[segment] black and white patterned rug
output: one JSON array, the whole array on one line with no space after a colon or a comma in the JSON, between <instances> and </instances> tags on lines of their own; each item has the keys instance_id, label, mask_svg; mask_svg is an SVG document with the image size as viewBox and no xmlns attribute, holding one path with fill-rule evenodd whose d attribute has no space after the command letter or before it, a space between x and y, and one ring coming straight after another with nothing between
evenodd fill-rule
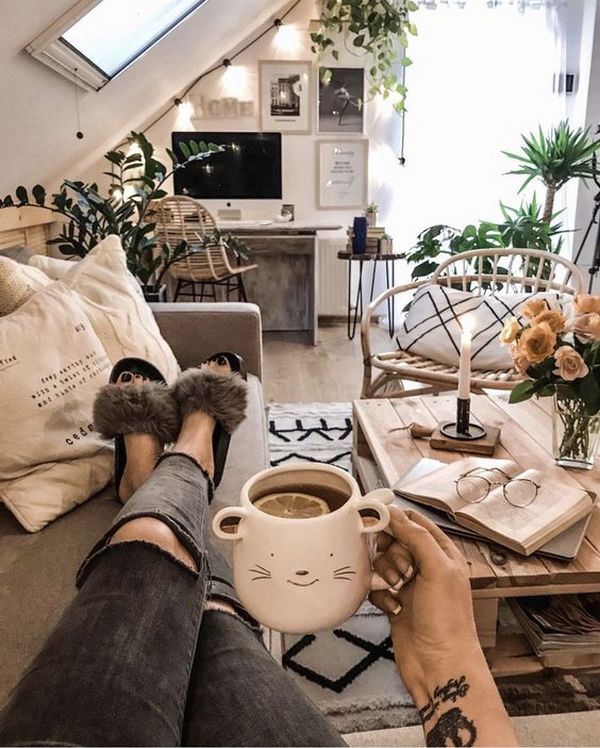
<instances>
[{"instance_id":1,"label":"black and white patterned rug","mask_svg":"<svg viewBox=\"0 0 600 748\"><path fill-rule=\"evenodd\" d=\"M342 626L334 630L304 636L286 635L283 642L283 665L342 733L360 732L419 724L418 714L406 689L399 678L394 664L387 618L366 602L357 613ZM296 461L322 462L350 470L352 442L352 409L350 403L297 403L272 405L268 412L270 458L273 466ZM600 676L588 674L543 676L534 675L501 679L498 684L508 712L513 716L570 712L600 709Z\"/></svg>"}]
</instances>

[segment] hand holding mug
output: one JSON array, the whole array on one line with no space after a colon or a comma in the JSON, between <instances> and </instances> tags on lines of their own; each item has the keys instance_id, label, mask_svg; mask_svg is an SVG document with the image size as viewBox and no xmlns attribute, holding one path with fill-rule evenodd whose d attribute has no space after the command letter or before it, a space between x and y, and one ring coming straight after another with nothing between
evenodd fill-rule
<instances>
[{"instance_id":1,"label":"hand holding mug","mask_svg":"<svg viewBox=\"0 0 600 748\"><path fill-rule=\"evenodd\" d=\"M374 561L374 569L392 588L415 571L412 580L402 585L397 593L386 591L371 592L370 601L389 615L396 663L402 678L411 689L418 683L425 689L424 678L435 678L436 673L452 669L456 662L460 668L465 659L481 653L474 621L468 569L463 556L453 542L437 526L417 512L404 512L396 507L390 507L390 525L378 538L378 549L383 552Z\"/></svg>"}]
</instances>

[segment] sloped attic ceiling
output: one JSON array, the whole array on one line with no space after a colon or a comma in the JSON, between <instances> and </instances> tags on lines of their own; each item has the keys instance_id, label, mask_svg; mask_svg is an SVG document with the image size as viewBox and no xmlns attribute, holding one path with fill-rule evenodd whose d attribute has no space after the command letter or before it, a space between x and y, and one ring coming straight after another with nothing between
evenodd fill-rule
<instances>
[{"instance_id":1,"label":"sloped attic ceiling","mask_svg":"<svg viewBox=\"0 0 600 748\"><path fill-rule=\"evenodd\" d=\"M208 0L195 12L101 91L86 93L79 91L67 80L30 56L23 47L74 5L73 0L4 0L0 5L0 104L0 195L11 193L18 184L30 186L37 182L52 188L65 176L76 178L82 175L132 129L139 128L202 71L219 61L289 4L289 0ZM83 140L75 138L78 128L76 94L79 98Z\"/></svg>"}]
</instances>

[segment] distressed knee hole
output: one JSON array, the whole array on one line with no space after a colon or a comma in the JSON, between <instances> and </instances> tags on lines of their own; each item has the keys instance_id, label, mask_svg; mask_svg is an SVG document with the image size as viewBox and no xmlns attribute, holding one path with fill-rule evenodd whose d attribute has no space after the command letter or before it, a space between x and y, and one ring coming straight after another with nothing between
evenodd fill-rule
<instances>
[{"instance_id":1,"label":"distressed knee hole","mask_svg":"<svg viewBox=\"0 0 600 748\"><path fill-rule=\"evenodd\" d=\"M156 545L193 570L198 571L196 564L193 558L179 540L171 528L160 520L153 517L137 517L122 525L114 534L108 544L136 541L144 541Z\"/></svg>"}]
</instances>

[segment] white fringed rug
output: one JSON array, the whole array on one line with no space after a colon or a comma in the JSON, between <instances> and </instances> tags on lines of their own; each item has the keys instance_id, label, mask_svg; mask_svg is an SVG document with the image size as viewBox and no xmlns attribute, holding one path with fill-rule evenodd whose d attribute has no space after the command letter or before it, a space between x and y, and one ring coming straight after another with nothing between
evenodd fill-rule
<instances>
[{"instance_id":1,"label":"white fringed rug","mask_svg":"<svg viewBox=\"0 0 600 748\"><path fill-rule=\"evenodd\" d=\"M361 732L419 724L418 714L407 691L398 676L393 659L387 619L366 602L354 617L337 629L313 635L284 637L282 663L322 711L330 717L341 733ZM295 461L322 462L350 470L352 442L352 409L350 403L297 403L272 405L268 410L269 446L272 466ZM600 708L600 676L591 674L541 676L535 675L502 679L499 688L508 711L512 716L585 711Z\"/></svg>"}]
</instances>

